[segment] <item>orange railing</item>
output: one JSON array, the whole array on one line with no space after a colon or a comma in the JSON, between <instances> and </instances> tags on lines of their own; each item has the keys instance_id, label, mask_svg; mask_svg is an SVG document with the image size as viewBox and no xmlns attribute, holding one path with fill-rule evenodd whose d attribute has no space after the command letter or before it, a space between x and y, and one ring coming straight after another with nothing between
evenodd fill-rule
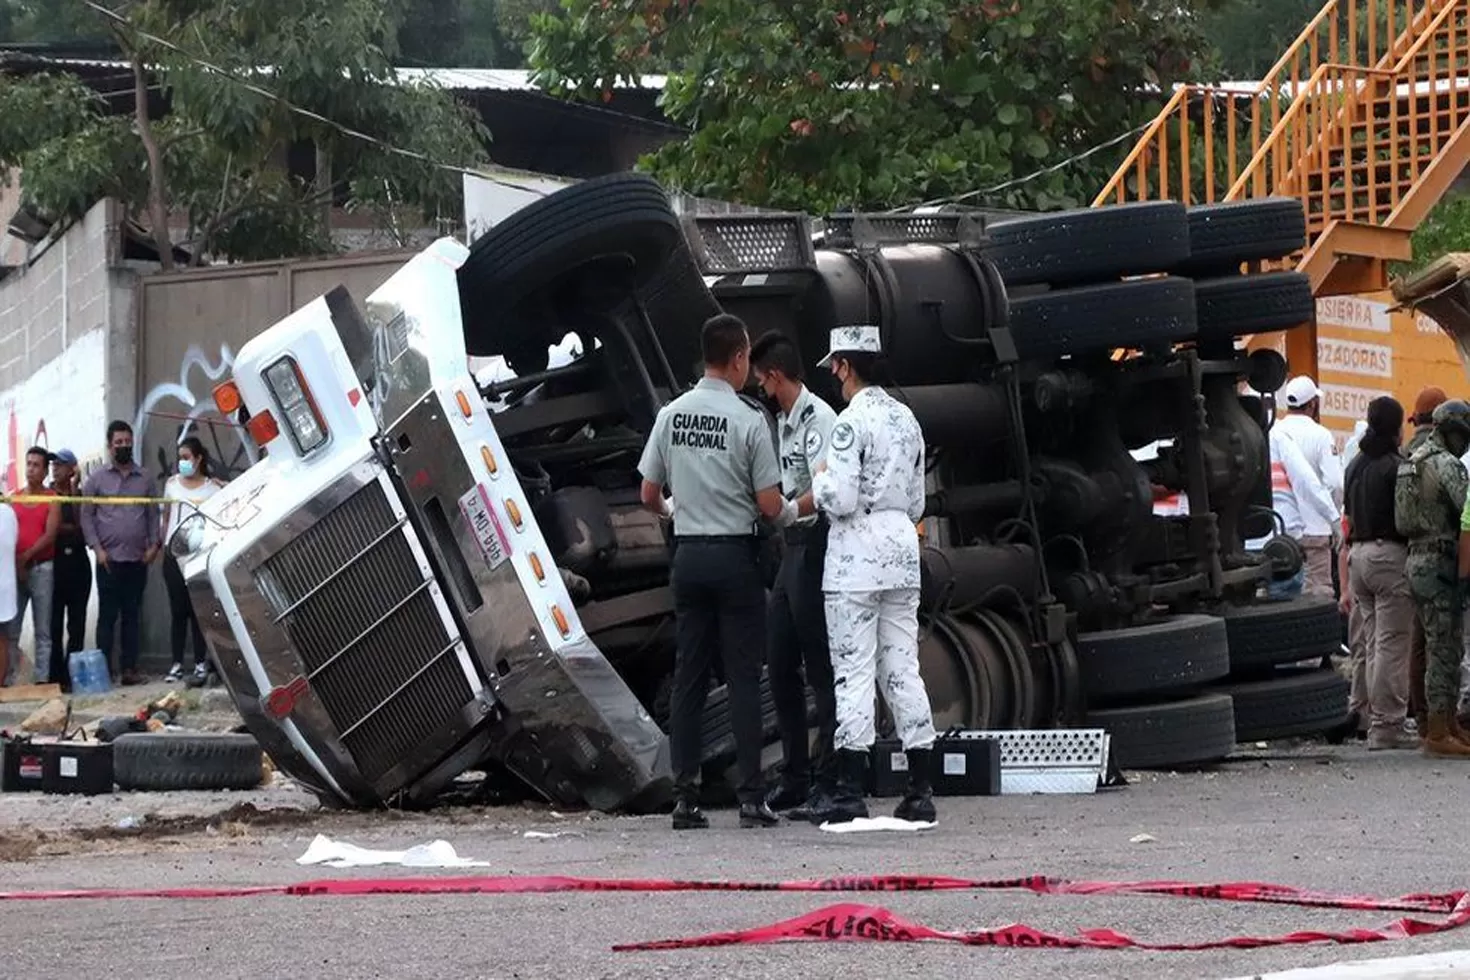
<instances>
[{"instance_id":1,"label":"orange railing","mask_svg":"<svg viewBox=\"0 0 1470 980\"><path fill-rule=\"evenodd\" d=\"M1376 222L1394 207L1457 126L1462 114L1457 83L1470 50L1465 22L1468 0L1330 0L1258 84L1232 87L1193 85L1179 87L1093 203L1098 205L1136 200L1173 199L1192 204L1284 193L1304 199L1314 231L1336 216ZM1378 188L1382 153L1391 172L1385 201ZM1439 108L1436 83L1452 86L1448 112ZM1341 186L1333 187L1333 151L1343 153ZM1408 175L1401 177L1397 162L1401 150L1410 150ZM1427 83L1432 96L1422 108L1414 85ZM1387 100L1390 117L1384 120L1371 110ZM1354 188L1355 167L1364 170L1364 187Z\"/></svg>"}]
</instances>

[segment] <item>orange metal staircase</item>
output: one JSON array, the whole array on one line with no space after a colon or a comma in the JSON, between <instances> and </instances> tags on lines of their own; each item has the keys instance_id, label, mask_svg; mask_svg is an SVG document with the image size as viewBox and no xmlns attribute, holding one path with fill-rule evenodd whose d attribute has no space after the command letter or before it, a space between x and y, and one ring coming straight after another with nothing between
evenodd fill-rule
<instances>
[{"instance_id":1,"label":"orange metal staircase","mask_svg":"<svg viewBox=\"0 0 1470 980\"><path fill-rule=\"evenodd\" d=\"M1470 0L1329 0L1263 80L1254 86L1189 85L1178 89L1095 200L1094 205L1169 198L1192 204L1275 196L1299 197L1308 216L1308 247L1282 265L1308 272L1318 296L1367 292L1388 288L1388 262L1409 259L1409 237L1470 160Z\"/></svg>"}]
</instances>

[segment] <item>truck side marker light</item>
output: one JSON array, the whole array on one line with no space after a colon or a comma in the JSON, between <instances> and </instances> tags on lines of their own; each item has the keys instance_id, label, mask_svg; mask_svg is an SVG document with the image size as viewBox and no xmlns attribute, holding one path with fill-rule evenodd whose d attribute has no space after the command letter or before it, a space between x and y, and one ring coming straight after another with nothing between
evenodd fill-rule
<instances>
[{"instance_id":1,"label":"truck side marker light","mask_svg":"<svg viewBox=\"0 0 1470 980\"><path fill-rule=\"evenodd\" d=\"M357 387L348 392L348 400L351 406L355 408L361 402L361 391Z\"/></svg>"},{"instance_id":2,"label":"truck side marker light","mask_svg":"<svg viewBox=\"0 0 1470 980\"><path fill-rule=\"evenodd\" d=\"M213 390L213 399L219 412L227 418L233 416L240 408L243 402L234 380L226 380L215 386Z\"/></svg>"},{"instance_id":3,"label":"truck side marker light","mask_svg":"<svg viewBox=\"0 0 1470 980\"><path fill-rule=\"evenodd\" d=\"M538 583L544 583L545 579L545 574L543 566L538 555L534 552L530 552L528 558L533 573Z\"/></svg>"},{"instance_id":4,"label":"truck side marker light","mask_svg":"<svg viewBox=\"0 0 1470 980\"><path fill-rule=\"evenodd\" d=\"M456 400L459 407L464 418L469 419L472 414L472 408L469 399L462 390L456 392Z\"/></svg>"},{"instance_id":5,"label":"truck side marker light","mask_svg":"<svg viewBox=\"0 0 1470 980\"><path fill-rule=\"evenodd\" d=\"M505 498L505 505L507 513L514 527L518 532L522 530L523 524L521 513L518 506L514 500L510 498Z\"/></svg>"},{"instance_id":6,"label":"truck side marker light","mask_svg":"<svg viewBox=\"0 0 1470 980\"><path fill-rule=\"evenodd\" d=\"M565 638L570 635L570 627L567 618L558 605L552 605L550 610L554 621L562 637Z\"/></svg>"},{"instance_id":7,"label":"truck side marker light","mask_svg":"<svg viewBox=\"0 0 1470 980\"><path fill-rule=\"evenodd\" d=\"M496 476L498 472L498 464L492 451L488 446L482 445L480 451L481 457L487 469L491 476Z\"/></svg>"},{"instance_id":8,"label":"truck side marker light","mask_svg":"<svg viewBox=\"0 0 1470 980\"><path fill-rule=\"evenodd\" d=\"M279 437L279 429L275 419L269 410L262 410L249 417L246 428L257 445L264 445Z\"/></svg>"}]
</instances>

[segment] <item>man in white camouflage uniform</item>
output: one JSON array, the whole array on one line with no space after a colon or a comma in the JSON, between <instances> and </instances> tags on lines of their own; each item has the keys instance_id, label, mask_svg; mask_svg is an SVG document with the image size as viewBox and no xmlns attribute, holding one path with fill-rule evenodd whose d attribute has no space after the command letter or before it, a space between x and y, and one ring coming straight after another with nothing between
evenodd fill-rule
<instances>
[{"instance_id":1,"label":"man in white camouflage uniform","mask_svg":"<svg viewBox=\"0 0 1470 980\"><path fill-rule=\"evenodd\" d=\"M822 360L839 382L848 407L836 418L826 457L813 478L813 501L831 522L823 581L837 708L837 788L828 807L812 810L813 823L844 822L868 815L863 796L865 765L875 738L875 688L882 691L907 757L909 777L907 794L894 813L900 819L930 822L935 819L930 779L934 730L930 705L918 665L919 543L916 525L925 507L925 453L922 432L913 412L881 388L880 333L875 325L833 329L829 354Z\"/></svg>"}]
</instances>

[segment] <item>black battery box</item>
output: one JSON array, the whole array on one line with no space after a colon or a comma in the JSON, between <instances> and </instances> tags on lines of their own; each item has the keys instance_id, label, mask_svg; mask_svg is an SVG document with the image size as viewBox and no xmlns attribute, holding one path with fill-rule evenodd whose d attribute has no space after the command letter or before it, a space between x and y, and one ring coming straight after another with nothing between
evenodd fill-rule
<instances>
[{"instance_id":1,"label":"black battery box","mask_svg":"<svg viewBox=\"0 0 1470 980\"><path fill-rule=\"evenodd\" d=\"M110 793L113 788L112 744L87 741L65 741L50 737L13 736L0 741L0 791L95 795Z\"/></svg>"},{"instance_id":2,"label":"black battery box","mask_svg":"<svg viewBox=\"0 0 1470 980\"><path fill-rule=\"evenodd\" d=\"M56 794L76 794L92 796L111 793L113 789L113 744L93 741L63 741L41 745L42 765L42 792Z\"/></svg>"},{"instance_id":3,"label":"black battery box","mask_svg":"<svg viewBox=\"0 0 1470 980\"><path fill-rule=\"evenodd\" d=\"M999 740L987 738L959 738L940 736L932 746L930 778L935 796L998 796L1001 792L1001 765ZM900 741L880 738L873 746L867 791L874 797L901 797L906 792L908 780L908 762Z\"/></svg>"},{"instance_id":4,"label":"black battery box","mask_svg":"<svg viewBox=\"0 0 1470 980\"><path fill-rule=\"evenodd\" d=\"M38 792L42 790L43 768L42 744L28 737L11 736L0 739L0 792Z\"/></svg>"}]
</instances>

